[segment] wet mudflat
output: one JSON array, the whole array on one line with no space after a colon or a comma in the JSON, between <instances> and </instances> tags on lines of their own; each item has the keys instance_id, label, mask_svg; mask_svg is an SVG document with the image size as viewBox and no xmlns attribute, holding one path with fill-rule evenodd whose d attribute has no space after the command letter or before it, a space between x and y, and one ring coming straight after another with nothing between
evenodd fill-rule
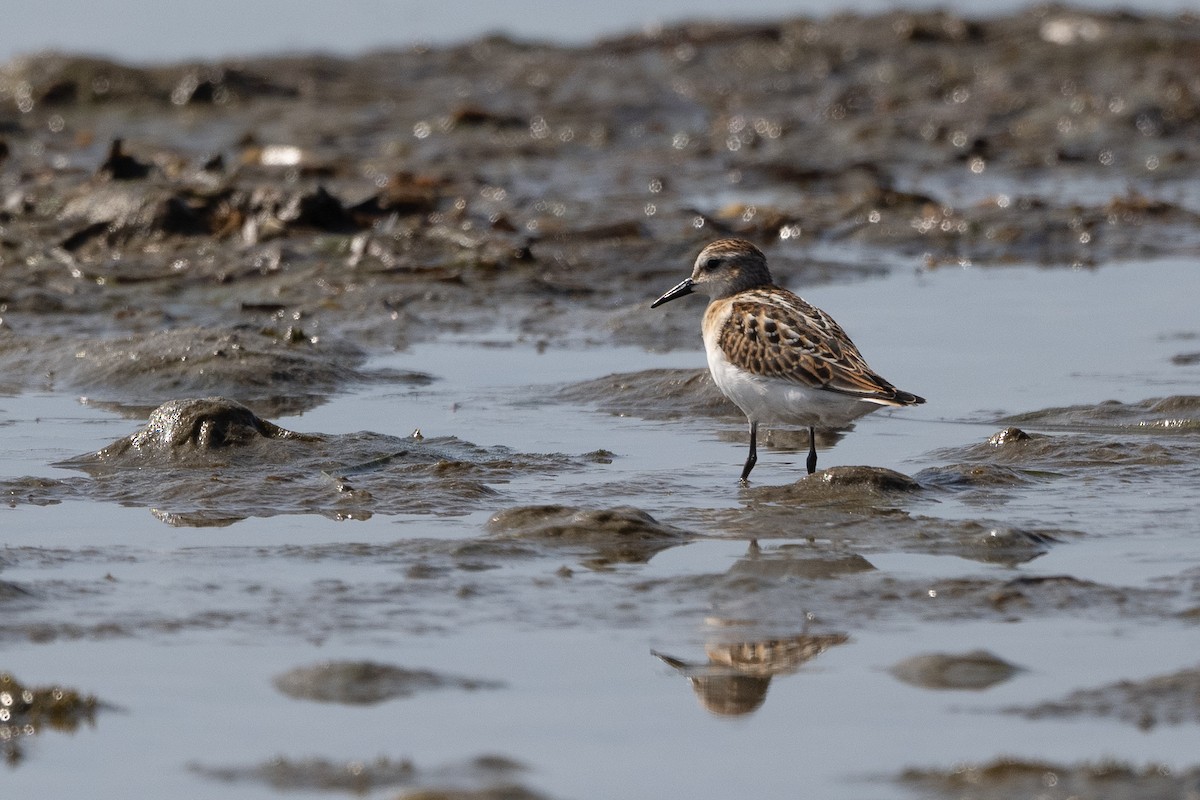
<instances>
[{"instance_id":1,"label":"wet mudflat","mask_svg":"<svg viewBox=\"0 0 1200 800\"><path fill-rule=\"evenodd\" d=\"M572 49L488 39L459 47L367 56L141 68L61 56L0 67L0 317L0 627L3 784L19 796L279 797L280 793L479 797L777 796L868 797L1183 797L1196 790L1200 479L1200 224L1198 23L1056 10L985 22L935 14L680 28ZM704 376L697 300L650 311L647 303L683 276L704 241L734 232L762 245L784 282L836 316L876 367L930 403L818 436L822 471L804 477L805 432L765 433L752 485L736 485L747 442L744 421Z\"/></svg>"}]
</instances>

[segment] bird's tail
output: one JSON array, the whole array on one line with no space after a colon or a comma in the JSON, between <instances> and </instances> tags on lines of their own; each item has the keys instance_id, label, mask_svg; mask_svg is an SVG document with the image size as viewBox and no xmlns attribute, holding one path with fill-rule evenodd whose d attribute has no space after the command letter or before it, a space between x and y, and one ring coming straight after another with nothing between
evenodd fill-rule
<instances>
[{"instance_id":1,"label":"bird's tail","mask_svg":"<svg viewBox=\"0 0 1200 800\"><path fill-rule=\"evenodd\" d=\"M912 393L897 389L894 394L893 401L896 405L904 406L924 404L926 402L925 398Z\"/></svg>"}]
</instances>

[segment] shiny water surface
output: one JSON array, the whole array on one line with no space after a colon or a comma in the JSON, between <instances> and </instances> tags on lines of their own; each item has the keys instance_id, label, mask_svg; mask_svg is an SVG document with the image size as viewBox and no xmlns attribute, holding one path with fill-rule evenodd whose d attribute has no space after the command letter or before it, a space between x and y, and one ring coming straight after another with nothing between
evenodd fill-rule
<instances>
[{"instance_id":1,"label":"shiny water surface","mask_svg":"<svg viewBox=\"0 0 1200 800\"><path fill-rule=\"evenodd\" d=\"M752 530L722 526L755 498L736 484L746 442L737 418L641 419L558 398L559 386L615 373L703 367L701 348L657 354L635 347L539 346L500 328L486 340L446 338L376 359L377 365L424 371L437 377L429 386L375 386L348 392L305 414L273 420L291 430L445 436L526 453L611 454L557 474L518 474L496 486L498 495L456 515L399 514L340 521L311 513L253 517L221 527L171 527L145 508L82 500L1 508L0 584L21 590L2 597L4 669L31 683L56 683L94 694L105 704L92 721L68 733L49 729L20 739L21 757L0 775L4 797L275 797L316 788L261 778L263 765L320 758L336 764L411 759L417 777L407 784L367 787L360 796L384 798L420 786L471 788L496 784L476 759L496 755L524 766L504 779L551 797L757 797L900 798L916 795L892 779L908 766L944 767L1003 755L1067 763L1111 759L1184 768L1196 765L1194 726L1162 725L1145 730L1112 718L1030 718L1005 711L1059 698L1072 691L1194 667L1200 635L1194 619L1199 507L1194 466L1166 463L1159 469L1043 464L1060 475L987 494L928 491L898 503L908 515L1062 531L1043 556L1020 563L979 560L891 540L885 520L871 539L841 547L817 506L791 505L794 536L774 534L751 547ZM954 460L1005 426L1003 417L1055 407L1200 394L1200 369L1171 359L1197 347L1200 271L1184 259L1071 270L896 267L888 276L816 287L805 295L837 317L880 372L930 400L912 411L874 414L821 456L821 468L866 463L914 475ZM587 547L535 542L516 556L478 548L493 512L530 503L605 508L629 504L691 535L645 559L598 565ZM137 425L60 392L31 392L0 398L0 477L79 478L52 463L128 435ZM292 668L326 661L370 661L498 682L498 689L440 689L366 705L296 700L276 690L271 680ZM734 713L707 710L687 680L704 674L705 654L738 637L761 641L819 634L842 637L822 653L773 675L757 704ZM946 586L1064 575L1130 593L1113 607L1010 607L1002 614L956 604ZM984 649L1022 669L986 691L944 691L900 682L888 668L916 654ZM762 450L753 488L789 484L803 473L803 447ZM1197 435L1051 426L1043 433L1123 442ZM805 578L799 560L864 556L874 570ZM690 673L653 656L651 650L693 666Z\"/></svg>"}]
</instances>

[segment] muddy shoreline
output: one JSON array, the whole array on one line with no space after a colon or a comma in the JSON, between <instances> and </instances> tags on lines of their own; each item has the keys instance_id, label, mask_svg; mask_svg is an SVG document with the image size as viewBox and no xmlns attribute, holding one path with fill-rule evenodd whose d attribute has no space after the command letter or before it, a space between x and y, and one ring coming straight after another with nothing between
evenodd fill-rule
<instances>
[{"instance_id":1,"label":"muddy shoreline","mask_svg":"<svg viewBox=\"0 0 1200 800\"><path fill-rule=\"evenodd\" d=\"M975 21L946 13L898 13L757 25L692 25L570 49L491 38L454 47L371 54L354 60L304 56L141 68L68 54L36 56L0 65L0 265L3 269L0 366L9 389L50 385L127 403L126 376L57 366L87 339L93 350L109 341L115 359L144 346L143 360L183 360L158 332L188 329L201 358L238 333L259 343L276 385L304 394L330 391L330 378L289 366L292 358L317 361L319 373L354 366L356 349L374 350L501 325L546 342L614 340L658 349L692 345L694 333L681 314L668 312L649 322L636 312L714 235L734 233L766 245L781 277L803 286L897 265L1033 263L1064 268L1200 251L1200 89L1194 76L1200 27L1196 17L1159 18L1045 7L1011 17ZM262 366L206 364L234 386ZM175 386L136 386L143 414ZM341 384L361 378L345 370L331 378Z\"/></svg>"},{"instance_id":2,"label":"muddy shoreline","mask_svg":"<svg viewBox=\"0 0 1200 800\"><path fill-rule=\"evenodd\" d=\"M716 766L727 752L702 738L729 717L770 725L775 701L823 733L820 690L798 703L795 687L817 686L849 706L849 753L888 725L893 701L925 735L995 726L1017 747L1079 717L1170 738L1198 721L1195 662L1138 670L1122 661L1195 636L1200 596L1188 546L1200 454L1195 322L1163 330L1154 314L1155 258L1180 266L1200 253L1200 19L1044 7L989 20L932 12L681 26L569 48L497 38L344 59L312 56L142 67L55 53L0 64L0 396L22 410L0 420L11 463L35 465L0 477L6 548L0 555L0 641L20 659L49 650L64 663L113 641L129 645L131 675L156 652L203 654L248 673L261 647L292 650L251 695L265 720L314 704L364 739L360 760L274 738L275 755L184 744L149 760L201 790L408 791L435 797L583 796L530 731L555 730L569 752L590 752L594 721L611 741L645 743L604 716L572 713L570 702L620 703L642 669L662 669L648 712L668 690L705 717L671 729ZM932 284L951 270L1022 274L1027 282L984 284L1014 312L993 317L987 348L951 364L952 342L920 342L912 388L977 381L969 400L931 393L931 416L889 419L862 466L840 460L809 478L792 469L807 432L765 431L755 486L735 487L745 422L702 370L696 305L648 311L708 241L724 234L755 240L787 286L830 288L909 274ZM910 758L873 790L1007 798L1058 788L1085 796L1174 796L1196 782L1194 761L1172 770L1128 745L1128 758L974 748L972 760ZM1154 353L1126 384L1093 379L1086 403L1015 405L988 370L1060 345L1059 314L1077 305L1113 321L1088 346L1115 353L1118 338ZM164 696L114 698L123 670L83 672L77 690L12 666L8 682L79 702L68 721L26 715L0 727L0 748L19 778L56 767L38 749L54 730L97 729L102 745L114 707L142 724ZM1114 270L1152 297L1141 317L1117 303L1093 308L1090 283L1045 305L1039 276ZM63 400L104 416L105 440L44 439L42 411L24 400ZM567 380L517 349L563 364L620 349L629 365ZM439 737L442 718L460 720L443 749L427 752L363 708L393 704L406 732ZM993 296L982 293L900 310L909 316L947 319ZM878 767L846 753L821 766L826 788ZM458 358L512 366L498 378L462 381ZM1061 675L1073 647L1095 648L1095 670ZM798 731L744 726L766 753ZM218 691L190 672L167 702ZM1015 352L1010 327L1047 331L1029 352ZM500 719L518 734L458 741ZM687 368L648 363L674 350L697 355ZM858 705L861 686L878 692L879 719ZM52 548L36 537L50 528L78 539ZM209 723L243 713L216 697ZM414 408L447 430L413 431ZM821 450L840 446L847 431L819 432ZM530 639L532 667L508 645ZM676 757L675 776L707 766ZM794 763L754 776L769 786ZM345 434L300 419L321 413ZM595 664L563 666L577 647ZM877 315L890 298L856 298ZM928 644L963 629L973 641Z\"/></svg>"}]
</instances>

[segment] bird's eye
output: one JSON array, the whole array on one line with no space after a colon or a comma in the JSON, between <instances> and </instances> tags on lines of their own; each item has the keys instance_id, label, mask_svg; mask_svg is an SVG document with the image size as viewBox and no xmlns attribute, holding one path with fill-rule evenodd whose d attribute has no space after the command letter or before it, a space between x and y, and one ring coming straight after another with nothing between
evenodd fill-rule
<instances>
[{"instance_id":1,"label":"bird's eye","mask_svg":"<svg viewBox=\"0 0 1200 800\"><path fill-rule=\"evenodd\" d=\"M706 259L702 265L702 270L711 272L718 268L722 262L719 257L711 257Z\"/></svg>"}]
</instances>

